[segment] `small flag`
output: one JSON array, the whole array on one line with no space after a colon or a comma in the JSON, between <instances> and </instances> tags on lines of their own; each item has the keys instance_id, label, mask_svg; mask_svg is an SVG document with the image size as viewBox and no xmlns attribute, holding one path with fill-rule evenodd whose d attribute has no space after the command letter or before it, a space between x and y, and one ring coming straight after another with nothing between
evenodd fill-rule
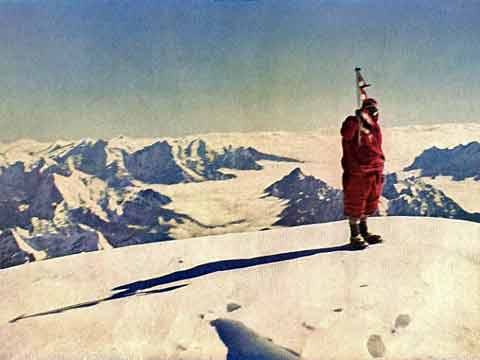
<instances>
[{"instance_id":1,"label":"small flag","mask_svg":"<svg viewBox=\"0 0 480 360\"><path fill-rule=\"evenodd\" d=\"M355 68L356 76L357 99L357 105L359 109L361 105L367 98L368 100L368 96L365 90L365 88L369 87L371 85L367 83L366 82L360 72L361 68L357 67ZM361 116L357 111L356 115L358 120L359 125L358 138L358 144L360 147L361 143L361 133L363 129L363 122L361 118Z\"/></svg>"},{"instance_id":2,"label":"small flag","mask_svg":"<svg viewBox=\"0 0 480 360\"><path fill-rule=\"evenodd\" d=\"M365 90L365 88L369 87L371 85L367 83L366 82L360 72L361 68L356 67L358 68L355 68L356 75L356 79L358 95L359 104L368 98L368 96Z\"/></svg>"}]
</instances>

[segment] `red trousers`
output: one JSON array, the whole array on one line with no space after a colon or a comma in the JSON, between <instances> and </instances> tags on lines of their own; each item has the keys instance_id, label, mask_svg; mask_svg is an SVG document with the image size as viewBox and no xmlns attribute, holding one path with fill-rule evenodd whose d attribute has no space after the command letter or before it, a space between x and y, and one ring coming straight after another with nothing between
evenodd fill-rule
<instances>
[{"instance_id":1,"label":"red trousers","mask_svg":"<svg viewBox=\"0 0 480 360\"><path fill-rule=\"evenodd\" d=\"M378 172L366 174L358 173L353 174L349 173L343 173L342 180L344 195L344 216L353 217L359 218L363 215L370 215L374 214L378 207L379 200L382 193L384 178L383 174Z\"/></svg>"}]
</instances>

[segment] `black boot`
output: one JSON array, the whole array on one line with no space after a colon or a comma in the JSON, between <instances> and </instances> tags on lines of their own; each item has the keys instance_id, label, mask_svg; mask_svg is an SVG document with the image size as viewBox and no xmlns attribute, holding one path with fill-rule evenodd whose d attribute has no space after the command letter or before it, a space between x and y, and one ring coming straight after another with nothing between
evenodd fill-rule
<instances>
[{"instance_id":1,"label":"black boot","mask_svg":"<svg viewBox=\"0 0 480 360\"><path fill-rule=\"evenodd\" d=\"M351 230L350 243L351 247L355 250L360 250L364 249L368 247L368 243L360 236L359 225L358 223L350 223L350 232Z\"/></svg>"},{"instance_id":2,"label":"black boot","mask_svg":"<svg viewBox=\"0 0 480 360\"><path fill-rule=\"evenodd\" d=\"M365 241L369 244L375 244L383 242L383 240L381 236L368 232L368 229L366 220L364 220L359 222L359 230L361 235Z\"/></svg>"}]
</instances>

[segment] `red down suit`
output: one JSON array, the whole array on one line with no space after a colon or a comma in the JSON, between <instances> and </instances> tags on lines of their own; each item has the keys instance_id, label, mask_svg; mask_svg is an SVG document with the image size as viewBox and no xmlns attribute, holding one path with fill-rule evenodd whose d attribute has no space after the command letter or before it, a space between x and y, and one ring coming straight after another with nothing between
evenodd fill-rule
<instances>
[{"instance_id":1,"label":"red down suit","mask_svg":"<svg viewBox=\"0 0 480 360\"><path fill-rule=\"evenodd\" d=\"M359 121L356 116L349 116L344 121L341 128L343 155L341 161L343 171L342 182L344 194L344 215L357 218L363 215L372 215L377 210L380 197L382 193L384 178L383 173L385 157L382 150L382 134L377 118L368 128L366 132L360 130Z\"/></svg>"}]
</instances>

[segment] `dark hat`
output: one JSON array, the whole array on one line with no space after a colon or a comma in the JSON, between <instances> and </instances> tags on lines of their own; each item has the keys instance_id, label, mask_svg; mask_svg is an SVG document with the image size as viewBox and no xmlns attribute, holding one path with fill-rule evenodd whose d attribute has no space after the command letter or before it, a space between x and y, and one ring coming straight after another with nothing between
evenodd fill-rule
<instances>
[{"instance_id":1,"label":"dark hat","mask_svg":"<svg viewBox=\"0 0 480 360\"><path fill-rule=\"evenodd\" d=\"M378 107L378 101L373 98L368 98L363 101L362 106L363 109L368 107L371 106Z\"/></svg>"}]
</instances>

